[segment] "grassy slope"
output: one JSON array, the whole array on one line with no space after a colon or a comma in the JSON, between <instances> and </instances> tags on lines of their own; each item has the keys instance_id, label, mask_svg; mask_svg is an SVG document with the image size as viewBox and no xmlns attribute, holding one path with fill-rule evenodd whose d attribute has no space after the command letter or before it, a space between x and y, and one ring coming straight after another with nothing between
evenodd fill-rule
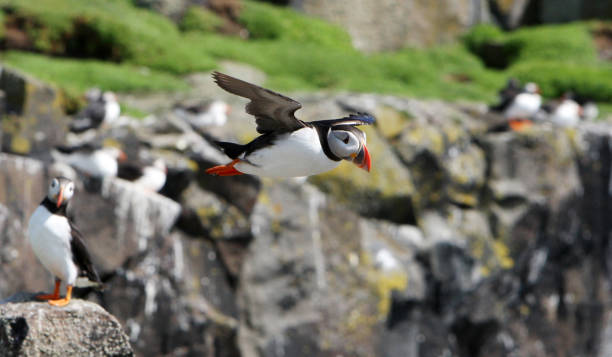
<instances>
[{"instance_id":1,"label":"grassy slope","mask_svg":"<svg viewBox=\"0 0 612 357\"><path fill-rule=\"evenodd\" d=\"M122 63L69 60L11 51L3 56L5 62L73 91L78 91L93 85L121 91L148 90L172 90L184 88L178 76L191 72L213 69L219 59L230 59L251 64L269 74L269 86L279 90L296 90L328 88L356 91L400 94L424 97L494 101L496 91L512 74L523 80L535 80L542 84L545 94L556 95L564 86L596 95L599 100L612 102L612 86L609 82L611 67L598 61L588 31L590 24L581 24L528 29L505 34L490 27L475 28L461 43L428 49L406 49L392 53L366 55L353 49L348 34L339 28L319 20L306 17L288 9L245 0L240 20L250 32L251 40L218 35L210 32L219 22L210 18L211 14L197 14L188 18L189 23L178 26L156 13L133 7L129 0L39 0L35 2L11 0L0 0L0 5L8 5L42 25L35 29L37 51L44 52L62 51L62 39L70 36L75 19L96 30L112 48L111 54ZM501 71L487 69L475 54L480 44L493 38L513 53L513 64ZM197 20L212 22L198 27ZM194 31L181 32L178 27Z\"/></svg>"}]
</instances>

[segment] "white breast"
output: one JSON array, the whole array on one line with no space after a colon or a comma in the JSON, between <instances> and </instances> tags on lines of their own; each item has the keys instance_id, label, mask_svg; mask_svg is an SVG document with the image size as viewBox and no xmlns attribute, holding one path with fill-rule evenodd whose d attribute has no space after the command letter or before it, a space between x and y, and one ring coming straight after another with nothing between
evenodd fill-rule
<instances>
[{"instance_id":1,"label":"white breast","mask_svg":"<svg viewBox=\"0 0 612 357\"><path fill-rule=\"evenodd\" d=\"M120 113L120 106L118 102L114 101L110 101L106 103L105 104L105 108L104 123L108 125L111 124L119 117Z\"/></svg>"},{"instance_id":2,"label":"white breast","mask_svg":"<svg viewBox=\"0 0 612 357\"><path fill-rule=\"evenodd\" d=\"M273 145L257 150L249 155L241 158L246 160L250 163L242 162L235 165L236 169L244 173L272 177L295 177L312 175L324 172L332 169L338 166L339 161L330 160L325 154L321 146L316 129L309 127L297 130L291 133L282 135L275 141Z\"/></svg>"},{"instance_id":3,"label":"white breast","mask_svg":"<svg viewBox=\"0 0 612 357\"><path fill-rule=\"evenodd\" d=\"M573 126L577 125L580 119L580 107L575 101L571 100L564 100L556 109L551 116L551 121L557 125L566 126Z\"/></svg>"},{"instance_id":4,"label":"white breast","mask_svg":"<svg viewBox=\"0 0 612 357\"><path fill-rule=\"evenodd\" d=\"M164 185L166 180L166 173L159 169L155 167L145 167L143 170L143 175L134 181L134 183L139 185L144 188L155 192L159 191Z\"/></svg>"},{"instance_id":5,"label":"white breast","mask_svg":"<svg viewBox=\"0 0 612 357\"><path fill-rule=\"evenodd\" d=\"M541 105L541 97L539 94L531 93L522 93L517 95L511 105L507 109L504 114L506 118L529 118L535 114L539 109Z\"/></svg>"},{"instance_id":6,"label":"white breast","mask_svg":"<svg viewBox=\"0 0 612 357\"><path fill-rule=\"evenodd\" d=\"M52 214L43 206L39 206L34 212L31 217L28 224L28 233L30 243L35 254L44 267L56 277L73 286L77 277L78 270L72 259L72 254L70 246L71 230L67 217Z\"/></svg>"},{"instance_id":7,"label":"white breast","mask_svg":"<svg viewBox=\"0 0 612 357\"><path fill-rule=\"evenodd\" d=\"M78 153L68 156L67 160L69 164L90 175L98 177L117 176L118 166L117 160L107 153L101 150L97 150L90 154L84 154Z\"/></svg>"}]
</instances>

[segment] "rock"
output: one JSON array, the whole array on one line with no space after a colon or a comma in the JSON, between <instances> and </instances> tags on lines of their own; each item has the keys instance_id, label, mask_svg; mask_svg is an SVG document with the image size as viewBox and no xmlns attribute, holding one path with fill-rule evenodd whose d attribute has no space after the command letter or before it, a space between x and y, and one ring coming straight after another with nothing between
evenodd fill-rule
<instances>
[{"instance_id":1,"label":"rock","mask_svg":"<svg viewBox=\"0 0 612 357\"><path fill-rule=\"evenodd\" d=\"M6 356L29 355L63 356L74 355L119 356L134 356L133 351L121 326L115 318L96 304L77 299L73 299L68 306L61 308L54 307L44 302L30 302L26 299L21 300L17 298L7 303L0 304L0 355Z\"/></svg>"},{"instance_id":2,"label":"rock","mask_svg":"<svg viewBox=\"0 0 612 357\"><path fill-rule=\"evenodd\" d=\"M421 297L424 291L423 277L415 258L415 246L421 239L418 228L366 221L328 199L310 185L280 182L269 185L264 182L265 197L260 198L252 216L254 239L245 258L239 282L239 299L244 307L239 336L239 341L243 356L277 356L304 351L311 355L339 354L357 356L373 355L383 321L389 309L391 291L398 290L406 296Z\"/></svg>"},{"instance_id":3,"label":"rock","mask_svg":"<svg viewBox=\"0 0 612 357\"><path fill-rule=\"evenodd\" d=\"M352 37L354 46L358 49L370 52L374 51L395 50L409 46L421 46L451 41L471 26L481 22L488 22L490 17L488 9L488 2L480 0L449 0L438 2L433 7L431 2L416 0L397 2L392 0L378 1L362 0L354 1L292 0L292 6L308 14L320 17L344 27Z\"/></svg>"},{"instance_id":4,"label":"rock","mask_svg":"<svg viewBox=\"0 0 612 357\"><path fill-rule=\"evenodd\" d=\"M199 355L216 356L239 356L235 349L236 343L237 313L236 300L226 272L214 247L210 242L191 239L179 233L173 233L167 236L155 239L148 247L146 254L133 257L125 263L107 283L103 300L109 311L118 316L125 326L130 340L138 354L147 355L157 355L163 353L173 355L180 354L186 351Z\"/></svg>"},{"instance_id":5,"label":"rock","mask_svg":"<svg viewBox=\"0 0 612 357\"><path fill-rule=\"evenodd\" d=\"M1 122L2 144L2 151L7 152L49 159L49 148L63 143L67 131L66 120L62 107L63 98L57 90L41 82L15 70L0 66L0 90L4 91L7 116L3 117Z\"/></svg>"}]
</instances>

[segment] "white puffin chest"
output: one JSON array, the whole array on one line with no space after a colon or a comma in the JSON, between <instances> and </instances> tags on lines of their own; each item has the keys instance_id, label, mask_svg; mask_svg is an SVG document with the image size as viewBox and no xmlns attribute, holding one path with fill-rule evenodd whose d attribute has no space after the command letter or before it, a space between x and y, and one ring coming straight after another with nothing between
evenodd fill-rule
<instances>
[{"instance_id":1,"label":"white puffin chest","mask_svg":"<svg viewBox=\"0 0 612 357\"><path fill-rule=\"evenodd\" d=\"M530 117L537 112L541 105L541 97L539 94L531 93L522 93L517 95L513 102L510 106L505 112L505 117L510 119L515 118L521 118Z\"/></svg>"},{"instance_id":2,"label":"white puffin chest","mask_svg":"<svg viewBox=\"0 0 612 357\"><path fill-rule=\"evenodd\" d=\"M332 169L338 166L339 161L330 160L324 152L316 129L311 127L307 127L279 136L272 145L257 150L240 158L248 162L240 162L234 166L236 169L244 173L272 177L295 177L312 175L324 172Z\"/></svg>"},{"instance_id":3,"label":"white puffin chest","mask_svg":"<svg viewBox=\"0 0 612 357\"><path fill-rule=\"evenodd\" d=\"M117 175L118 167L117 161L113 157L106 153L98 150L90 154L76 154L70 156L69 163L79 169L90 175L98 177L115 176Z\"/></svg>"},{"instance_id":4,"label":"white puffin chest","mask_svg":"<svg viewBox=\"0 0 612 357\"><path fill-rule=\"evenodd\" d=\"M28 232L30 243L35 254L44 267L55 276L70 284L74 284L77 276L77 268L72 259L72 255L70 242L71 238L71 228L67 218L59 215L52 214L43 206L39 206L34 212L31 217L28 224Z\"/></svg>"}]
</instances>

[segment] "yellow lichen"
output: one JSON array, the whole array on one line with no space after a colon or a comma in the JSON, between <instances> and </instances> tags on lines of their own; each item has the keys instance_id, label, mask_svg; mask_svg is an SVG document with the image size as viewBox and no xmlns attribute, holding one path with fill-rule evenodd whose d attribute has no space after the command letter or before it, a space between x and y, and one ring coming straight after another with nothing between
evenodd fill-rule
<instances>
[{"instance_id":1,"label":"yellow lichen","mask_svg":"<svg viewBox=\"0 0 612 357\"><path fill-rule=\"evenodd\" d=\"M494 253L501 267L505 269L509 269L513 267L514 263L513 259L509 256L509 248L502 242L496 239L493 243L493 247Z\"/></svg>"},{"instance_id":2,"label":"yellow lichen","mask_svg":"<svg viewBox=\"0 0 612 357\"><path fill-rule=\"evenodd\" d=\"M25 154L29 153L31 149L31 145L28 139L18 135L15 135L17 136L12 137L11 144L11 151L21 154Z\"/></svg>"}]
</instances>

